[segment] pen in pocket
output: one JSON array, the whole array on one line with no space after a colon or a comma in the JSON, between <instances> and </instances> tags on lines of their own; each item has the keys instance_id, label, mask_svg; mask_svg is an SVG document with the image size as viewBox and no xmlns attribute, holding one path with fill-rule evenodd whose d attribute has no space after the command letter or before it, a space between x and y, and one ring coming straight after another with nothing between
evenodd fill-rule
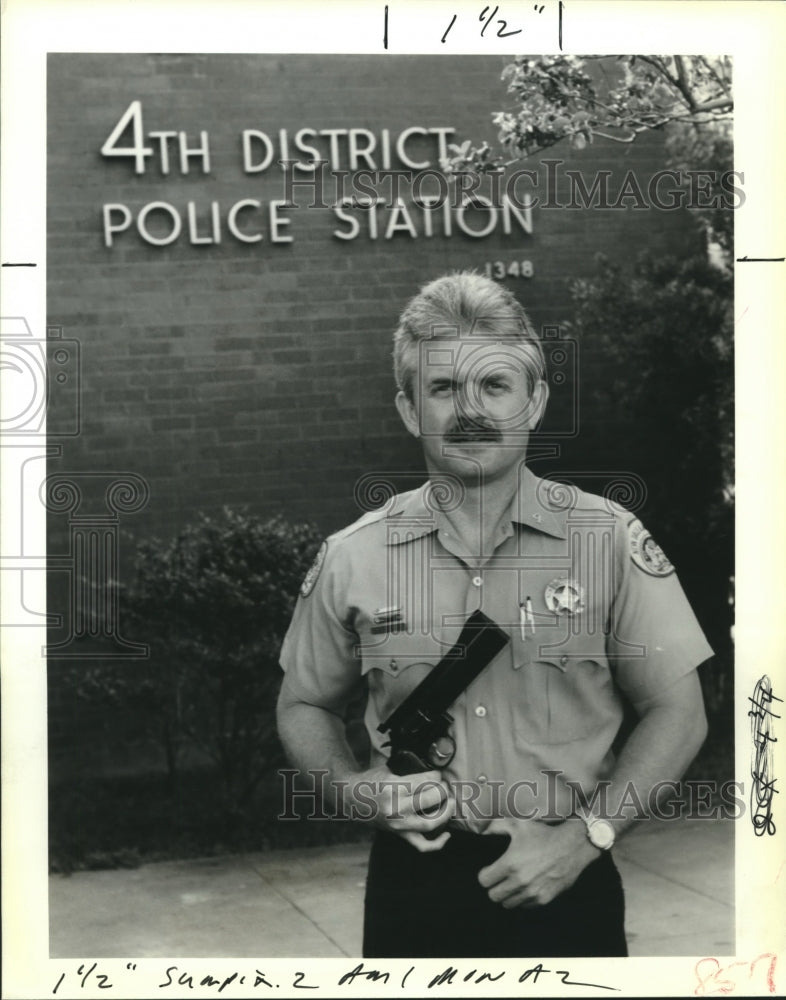
<instances>
[{"instance_id":1,"label":"pen in pocket","mask_svg":"<svg viewBox=\"0 0 786 1000\"><path fill-rule=\"evenodd\" d=\"M535 628L534 616L531 599L528 595L524 603L520 604L520 634L523 641L528 637L528 628L530 636L534 636Z\"/></svg>"}]
</instances>

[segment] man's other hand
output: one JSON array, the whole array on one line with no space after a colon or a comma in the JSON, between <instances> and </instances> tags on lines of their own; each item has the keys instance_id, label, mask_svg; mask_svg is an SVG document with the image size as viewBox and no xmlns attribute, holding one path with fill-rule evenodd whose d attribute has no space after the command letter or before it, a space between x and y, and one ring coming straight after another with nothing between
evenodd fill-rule
<instances>
[{"instance_id":1,"label":"man's other hand","mask_svg":"<svg viewBox=\"0 0 786 1000\"><path fill-rule=\"evenodd\" d=\"M591 845L586 836L585 827L580 819L574 818L556 826L537 821L506 818L492 820L485 833L507 834L510 838L510 844L505 852L492 864L482 869L477 876L480 884L487 889L489 898L505 908L542 906L546 904L572 885L586 866L600 854L599 850Z\"/></svg>"},{"instance_id":2,"label":"man's other hand","mask_svg":"<svg viewBox=\"0 0 786 1000\"><path fill-rule=\"evenodd\" d=\"M354 774L349 779L347 794L358 815L365 816L372 812L371 819L375 824L400 836L421 852L439 851L450 837L449 831L444 831L431 840L424 835L439 830L452 815L453 805L450 790L438 770L433 770L399 777L383 766Z\"/></svg>"}]
</instances>

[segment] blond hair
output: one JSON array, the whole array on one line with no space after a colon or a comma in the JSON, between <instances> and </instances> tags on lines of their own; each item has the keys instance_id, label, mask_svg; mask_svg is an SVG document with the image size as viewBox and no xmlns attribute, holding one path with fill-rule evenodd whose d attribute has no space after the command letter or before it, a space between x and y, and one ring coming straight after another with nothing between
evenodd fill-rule
<instances>
[{"instance_id":1,"label":"blond hair","mask_svg":"<svg viewBox=\"0 0 786 1000\"><path fill-rule=\"evenodd\" d=\"M403 310L393 338L394 375L398 387L411 401L418 353L418 344L423 340L450 337L492 337L521 343L528 387L532 390L537 381L545 379L546 367L542 347L528 315L513 295L501 285L473 271L462 271L440 277L424 285Z\"/></svg>"}]
</instances>

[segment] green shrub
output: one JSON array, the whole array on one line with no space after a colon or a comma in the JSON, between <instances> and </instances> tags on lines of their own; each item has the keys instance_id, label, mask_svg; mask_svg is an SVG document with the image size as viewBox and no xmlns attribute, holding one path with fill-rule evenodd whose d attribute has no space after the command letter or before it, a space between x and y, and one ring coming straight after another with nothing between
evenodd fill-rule
<instances>
[{"instance_id":1,"label":"green shrub","mask_svg":"<svg viewBox=\"0 0 786 1000\"><path fill-rule=\"evenodd\" d=\"M566 326L588 353L603 359L603 371L582 411L586 438L613 452L616 467L636 471L646 483L647 497L640 515L675 564L692 605L716 653L714 668L702 677L710 711L722 714L730 704L733 686L732 619L731 591L733 571L733 334L731 271L711 265L705 254L680 259L643 252L629 267L618 266L599 255L597 277L572 283L573 321ZM600 431L609 427L625 429L607 445Z\"/></svg>"},{"instance_id":2,"label":"green shrub","mask_svg":"<svg viewBox=\"0 0 786 1000\"><path fill-rule=\"evenodd\" d=\"M123 607L133 624L134 638L150 645L150 662L143 668L96 666L82 676L81 686L145 714L164 749L173 786L184 754L210 760L218 770L223 802L217 803L229 816L242 813L263 774L282 762L275 724L275 704L280 683L279 650L295 604L298 588L322 537L310 525L290 525L279 517L264 522L243 512L226 508L218 518L201 515L167 545L155 540L138 545L135 582L123 592Z\"/></svg>"}]
</instances>

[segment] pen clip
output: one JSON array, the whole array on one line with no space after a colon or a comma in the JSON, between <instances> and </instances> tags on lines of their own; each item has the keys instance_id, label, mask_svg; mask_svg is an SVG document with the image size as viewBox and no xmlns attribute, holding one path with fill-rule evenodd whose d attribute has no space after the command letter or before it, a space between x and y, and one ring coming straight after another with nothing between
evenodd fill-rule
<instances>
[{"instance_id":1,"label":"pen clip","mask_svg":"<svg viewBox=\"0 0 786 1000\"><path fill-rule=\"evenodd\" d=\"M535 631L535 622L531 598L527 595L526 602L526 619L529 626L531 636L534 637Z\"/></svg>"},{"instance_id":2,"label":"pen clip","mask_svg":"<svg viewBox=\"0 0 786 1000\"><path fill-rule=\"evenodd\" d=\"M520 631L522 640L530 639L534 637L535 631L535 622L531 599L528 595L525 602L519 604L520 614Z\"/></svg>"}]
</instances>

